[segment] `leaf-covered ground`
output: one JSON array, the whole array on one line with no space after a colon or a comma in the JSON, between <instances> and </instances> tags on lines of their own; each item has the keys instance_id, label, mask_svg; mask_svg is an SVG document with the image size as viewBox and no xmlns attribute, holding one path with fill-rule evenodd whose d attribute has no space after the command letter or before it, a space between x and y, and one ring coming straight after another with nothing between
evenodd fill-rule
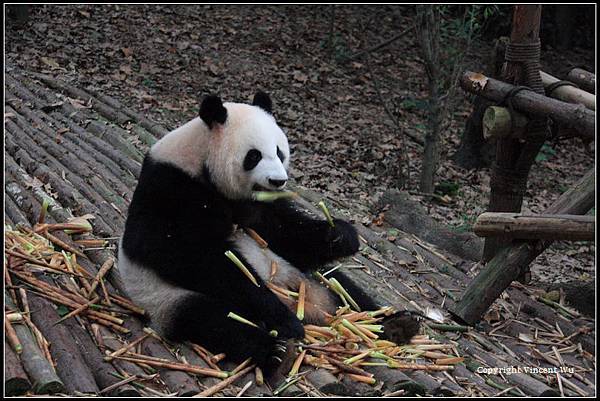
<instances>
[{"instance_id":1,"label":"leaf-covered ground","mask_svg":"<svg viewBox=\"0 0 600 401\"><path fill-rule=\"evenodd\" d=\"M83 86L90 85L172 128L194 117L201 94L218 93L226 100L248 102L258 88L270 92L275 104L275 116L288 134L293 154L292 176L300 184L318 191L347 205L355 220L368 224L376 217L371 206L385 190L400 186L399 161L407 157L410 175L404 189L417 192L421 148L406 135L423 136L426 118L423 104L427 97L426 75L420 60L417 42L412 31L383 49L350 62L340 62L343 58L374 46L408 28L413 21L413 9L408 6L334 6L318 6L196 5L192 6L148 5L32 5L28 22L18 30L10 20L6 29L5 50L8 64L26 69L54 74ZM447 183L455 189L447 204L431 203L415 195L428 209L434 218L462 230L469 230L475 218L488 207L489 170L466 171L449 160L458 147L460 136L471 107L463 93L457 90L461 103L443 137L442 165L438 172L438 183ZM524 211L540 212L594 165L594 156L576 139L547 144L533 167L524 204ZM591 280L595 272L594 245L589 243L559 243L534 262L534 277L540 281ZM555 52L546 48L543 58L545 71L556 74L568 64L593 64L594 54L590 51ZM486 66L491 44L478 41L466 57L467 68L482 71ZM397 121L392 120L382 101Z\"/></svg>"}]
</instances>

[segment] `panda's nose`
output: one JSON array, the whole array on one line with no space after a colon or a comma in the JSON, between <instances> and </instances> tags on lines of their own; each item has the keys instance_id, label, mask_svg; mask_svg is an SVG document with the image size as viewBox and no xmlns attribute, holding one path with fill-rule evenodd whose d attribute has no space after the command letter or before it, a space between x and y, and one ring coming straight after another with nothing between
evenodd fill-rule
<instances>
[{"instance_id":1,"label":"panda's nose","mask_svg":"<svg viewBox=\"0 0 600 401\"><path fill-rule=\"evenodd\" d=\"M277 188L284 186L287 180L278 180L270 179L268 180L271 185Z\"/></svg>"}]
</instances>

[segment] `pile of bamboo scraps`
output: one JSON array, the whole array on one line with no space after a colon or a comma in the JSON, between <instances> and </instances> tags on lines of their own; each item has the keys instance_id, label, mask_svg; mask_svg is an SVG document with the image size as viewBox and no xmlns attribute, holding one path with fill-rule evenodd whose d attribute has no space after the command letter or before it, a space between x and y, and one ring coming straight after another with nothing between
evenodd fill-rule
<instances>
[{"instance_id":1,"label":"pile of bamboo scraps","mask_svg":"<svg viewBox=\"0 0 600 401\"><path fill-rule=\"evenodd\" d=\"M300 367L327 369L341 380L345 376L355 381L375 385L377 381L372 373L365 369L374 366L383 366L391 369L437 371L448 371L453 369L453 365L464 361L453 344L442 344L424 335L414 337L408 345L399 345L379 338L383 331L381 320L394 313L393 307L385 307L375 311L362 311L350 295L335 278L328 278L318 272L314 275L328 288L338 296L344 306L339 308L334 316L328 315L328 326L305 325L305 339L297 345L299 354L283 386L275 390L274 394L278 394L282 389L301 380L305 372L300 372ZM273 260L270 279L266 284L285 304L295 306L297 316L300 320L304 319L306 284L303 280L296 291L274 285L273 280L277 275L277 263ZM252 274L232 252L228 250L227 255L246 276L257 286L256 280ZM251 229L245 229L247 234L254 239L261 248L266 249L269 244ZM230 313L230 317L247 324L257 326L243 317ZM278 335L272 330L271 335Z\"/></svg>"}]
</instances>

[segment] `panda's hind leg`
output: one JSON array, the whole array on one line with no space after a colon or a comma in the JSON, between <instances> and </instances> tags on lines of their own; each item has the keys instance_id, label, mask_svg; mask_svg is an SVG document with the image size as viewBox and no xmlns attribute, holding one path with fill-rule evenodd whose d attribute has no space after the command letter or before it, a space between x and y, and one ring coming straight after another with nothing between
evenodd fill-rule
<instances>
[{"instance_id":1,"label":"panda's hind leg","mask_svg":"<svg viewBox=\"0 0 600 401\"><path fill-rule=\"evenodd\" d=\"M226 360L239 363L251 356L252 361L262 368L268 377L278 370L280 366L287 365L286 359L295 359L289 355L291 342L271 336L265 329L255 327L227 317L233 310L220 302L212 300L208 297L199 294L186 297L177 305L175 313L172 317L166 337L174 341L190 341L206 348L215 354L226 353ZM243 312L238 313L243 316Z\"/></svg>"}]
</instances>

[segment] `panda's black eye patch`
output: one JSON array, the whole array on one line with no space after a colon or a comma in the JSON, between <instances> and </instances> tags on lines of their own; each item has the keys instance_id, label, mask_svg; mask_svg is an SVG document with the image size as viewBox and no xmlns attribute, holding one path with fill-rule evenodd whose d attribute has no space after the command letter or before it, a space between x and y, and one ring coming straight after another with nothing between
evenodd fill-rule
<instances>
[{"instance_id":1,"label":"panda's black eye patch","mask_svg":"<svg viewBox=\"0 0 600 401\"><path fill-rule=\"evenodd\" d=\"M278 146L277 149L277 155L281 162L283 163L285 159L285 156L284 155L279 148Z\"/></svg>"},{"instance_id":2,"label":"panda's black eye patch","mask_svg":"<svg viewBox=\"0 0 600 401\"><path fill-rule=\"evenodd\" d=\"M243 163L243 167L245 171L247 171L251 170L256 167L256 166L260 161L262 159L262 155L261 152L255 149L251 149L246 155L246 156Z\"/></svg>"}]
</instances>

